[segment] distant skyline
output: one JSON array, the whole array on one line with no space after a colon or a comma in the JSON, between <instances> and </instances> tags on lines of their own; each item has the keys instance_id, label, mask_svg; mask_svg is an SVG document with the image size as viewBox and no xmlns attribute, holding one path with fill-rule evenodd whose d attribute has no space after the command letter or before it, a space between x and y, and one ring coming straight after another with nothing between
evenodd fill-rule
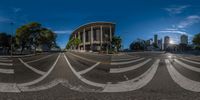
<instances>
[{"instance_id":1,"label":"distant skyline","mask_svg":"<svg viewBox=\"0 0 200 100\"><path fill-rule=\"evenodd\" d=\"M148 39L153 38L154 34L158 34L158 39L168 36L176 43L180 43L180 35L185 34L189 36L189 40L191 41L192 36L200 32L200 0L122 0L59 0L7 0L5 1L0 1L0 32L14 33L12 32L20 26L30 22L39 22L44 26L53 30L57 35L57 41L58 45L64 48L72 31L81 25L91 22L101 21L105 21L112 22L116 23L116 35L122 36L124 48L128 48L130 43L138 38L144 39ZM14 22L15 23L13 28L11 27L10 22Z\"/></svg>"}]
</instances>

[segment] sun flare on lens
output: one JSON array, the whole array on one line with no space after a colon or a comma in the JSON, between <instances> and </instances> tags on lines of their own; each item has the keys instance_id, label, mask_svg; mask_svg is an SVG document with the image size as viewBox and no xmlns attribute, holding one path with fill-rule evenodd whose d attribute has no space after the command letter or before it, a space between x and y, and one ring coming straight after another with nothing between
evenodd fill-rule
<instances>
[{"instance_id":1,"label":"sun flare on lens","mask_svg":"<svg viewBox=\"0 0 200 100\"><path fill-rule=\"evenodd\" d=\"M174 41L172 40L171 39L169 43L171 44L174 44Z\"/></svg>"}]
</instances>

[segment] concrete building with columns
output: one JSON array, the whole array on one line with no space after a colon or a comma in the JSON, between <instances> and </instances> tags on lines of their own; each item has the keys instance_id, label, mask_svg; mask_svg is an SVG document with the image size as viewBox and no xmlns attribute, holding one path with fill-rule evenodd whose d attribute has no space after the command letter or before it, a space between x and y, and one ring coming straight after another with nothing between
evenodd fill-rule
<instances>
[{"instance_id":1,"label":"concrete building with columns","mask_svg":"<svg viewBox=\"0 0 200 100\"><path fill-rule=\"evenodd\" d=\"M72 32L72 38L79 38L81 42L81 44L76 49L76 50L85 51L104 51L110 48L111 48L111 46L112 38L115 32L115 24L111 22L91 22L93 23L88 23L79 27Z\"/></svg>"}]
</instances>

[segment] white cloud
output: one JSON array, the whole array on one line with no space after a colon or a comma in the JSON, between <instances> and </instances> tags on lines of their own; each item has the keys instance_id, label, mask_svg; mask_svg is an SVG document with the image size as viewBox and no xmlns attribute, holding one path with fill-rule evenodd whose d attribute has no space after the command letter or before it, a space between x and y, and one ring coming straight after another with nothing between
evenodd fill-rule
<instances>
[{"instance_id":1,"label":"white cloud","mask_svg":"<svg viewBox=\"0 0 200 100\"><path fill-rule=\"evenodd\" d=\"M12 21L8 18L7 18L0 16L0 22L7 22Z\"/></svg>"},{"instance_id":2,"label":"white cloud","mask_svg":"<svg viewBox=\"0 0 200 100\"><path fill-rule=\"evenodd\" d=\"M184 5L180 6L173 6L166 8L163 9L165 10L171 14L178 14L182 13L185 9L189 7L189 5Z\"/></svg>"},{"instance_id":3,"label":"white cloud","mask_svg":"<svg viewBox=\"0 0 200 100\"><path fill-rule=\"evenodd\" d=\"M183 31L175 30L160 30L162 31L158 31L158 33L167 33L180 34L184 34L188 35L188 33Z\"/></svg>"},{"instance_id":4,"label":"white cloud","mask_svg":"<svg viewBox=\"0 0 200 100\"><path fill-rule=\"evenodd\" d=\"M196 15L193 15L189 16L182 21L176 26L179 28L185 28L193 25L194 24L199 23L200 21L200 16Z\"/></svg>"},{"instance_id":5,"label":"white cloud","mask_svg":"<svg viewBox=\"0 0 200 100\"><path fill-rule=\"evenodd\" d=\"M13 10L16 14L17 13L23 9L19 8L13 8Z\"/></svg>"},{"instance_id":6,"label":"white cloud","mask_svg":"<svg viewBox=\"0 0 200 100\"><path fill-rule=\"evenodd\" d=\"M54 33L61 34L71 34L73 32L70 30L58 30L53 32L56 32Z\"/></svg>"}]
</instances>

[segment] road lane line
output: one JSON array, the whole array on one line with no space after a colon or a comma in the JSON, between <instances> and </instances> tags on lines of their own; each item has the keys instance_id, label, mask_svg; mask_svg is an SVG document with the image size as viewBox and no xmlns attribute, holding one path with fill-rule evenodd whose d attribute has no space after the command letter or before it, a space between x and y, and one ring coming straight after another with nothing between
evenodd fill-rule
<instances>
[{"instance_id":1,"label":"road lane line","mask_svg":"<svg viewBox=\"0 0 200 100\"><path fill-rule=\"evenodd\" d=\"M167 66L168 71L174 82L176 83L181 87L187 90L195 92L200 92L200 82L195 81L187 78L179 73L173 66L167 58L165 61L165 62Z\"/></svg>"},{"instance_id":2,"label":"road lane line","mask_svg":"<svg viewBox=\"0 0 200 100\"><path fill-rule=\"evenodd\" d=\"M28 68L34 72L40 75L44 75L46 72L41 71L31 66L26 63L20 58L18 58L20 61L22 63Z\"/></svg>"},{"instance_id":3,"label":"road lane line","mask_svg":"<svg viewBox=\"0 0 200 100\"><path fill-rule=\"evenodd\" d=\"M0 69L0 73L7 74L14 74L14 69Z\"/></svg>"},{"instance_id":4,"label":"road lane line","mask_svg":"<svg viewBox=\"0 0 200 100\"><path fill-rule=\"evenodd\" d=\"M65 87L75 91L84 92L96 92L99 90L92 89L86 88L88 87L83 87L82 85L74 86L70 84L68 80L64 79L54 79L54 80L49 82L45 84L39 85L41 86L37 86L23 87L22 86L21 91L25 92L29 92L40 91L49 89L54 87L58 85L59 84L60 84Z\"/></svg>"},{"instance_id":5,"label":"road lane line","mask_svg":"<svg viewBox=\"0 0 200 100\"><path fill-rule=\"evenodd\" d=\"M9 92L10 94L10 92L14 93L18 93L21 92L17 86L16 83L0 83L0 92Z\"/></svg>"},{"instance_id":6,"label":"road lane line","mask_svg":"<svg viewBox=\"0 0 200 100\"><path fill-rule=\"evenodd\" d=\"M0 63L0 65L5 66L13 66L13 64L11 63Z\"/></svg>"},{"instance_id":7,"label":"road lane line","mask_svg":"<svg viewBox=\"0 0 200 100\"><path fill-rule=\"evenodd\" d=\"M31 63L39 61L50 57L54 55L52 54L47 56L46 56L39 59L34 60L26 62L27 63Z\"/></svg>"},{"instance_id":8,"label":"road lane line","mask_svg":"<svg viewBox=\"0 0 200 100\"><path fill-rule=\"evenodd\" d=\"M182 66L188 69L193 71L200 72L200 68L194 67L184 63L177 59L175 59L173 60Z\"/></svg>"},{"instance_id":9,"label":"road lane line","mask_svg":"<svg viewBox=\"0 0 200 100\"><path fill-rule=\"evenodd\" d=\"M141 57L136 57L134 58L119 58L115 59L117 58L112 58L112 60L110 61L114 62L125 61L130 60L134 60L139 58Z\"/></svg>"},{"instance_id":10,"label":"road lane line","mask_svg":"<svg viewBox=\"0 0 200 100\"><path fill-rule=\"evenodd\" d=\"M49 89L54 87L60 83L62 82L60 81L56 79L57 80L54 80L50 82L40 86L30 87L25 86L27 87L21 87L20 90L24 92L38 91Z\"/></svg>"},{"instance_id":11,"label":"road lane line","mask_svg":"<svg viewBox=\"0 0 200 100\"><path fill-rule=\"evenodd\" d=\"M131 80L120 82L119 82L115 84L109 84L111 83L106 84L94 82L91 81L86 79L76 72L74 68L73 68L65 54L64 53L64 57L66 61L68 64L68 65L76 77L79 79L83 82L89 85L97 87L101 87L105 90L101 91L98 92L123 92L136 90L143 87L149 83L151 81L155 74L157 70L160 60L161 59L156 60L152 66L144 73L138 77L135 78Z\"/></svg>"},{"instance_id":12,"label":"road lane line","mask_svg":"<svg viewBox=\"0 0 200 100\"><path fill-rule=\"evenodd\" d=\"M155 75L158 68L158 67L160 60L161 59L157 59L149 69L141 75L133 79L127 81L119 82L116 84L109 84L104 88L103 92L124 92L137 90L145 86L152 80Z\"/></svg>"},{"instance_id":13,"label":"road lane line","mask_svg":"<svg viewBox=\"0 0 200 100\"><path fill-rule=\"evenodd\" d=\"M19 86L21 88L26 87L24 86L29 86L40 82L48 76L52 71L55 67L55 66L57 63L60 57L60 53L59 55L54 63L51 67L48 72L45 73L47 74L45 74L39 78L30 82L18 84L16 85Z\"/></svg>"},{"instance_id":14,"label":"road lane line","mask_svg":"<svg viewBox=\"0 0 200 100\"><path fill-rule=\"evenodd\" d=\"M133 70L138 68L146 64L153 59L147 59L147 60L143 62L136 65L130 66L131 67L119 68L112 68L110 69L110 73L121 73Z\"/></svg>"},{"instance_id":15,"label":"road lane line","mask_svg":"<svg viewBox=\"0 0 200 100\"><path fill-rule=\"evenodd\" d=\"M100 64L100 62L98 62L92 66L91 67L84 70L78 72L78 74L82 75L90 71Z\"/></svg>"},{"instance_id":16,"label":"road lane line","mask_svg":"<svg viewBox=\"0 0 200 100\"><path fill-rule=\"evenodd\" d=\"M68 53L70 54L81 59L91 62L96 62L94 63L98 62L96 61L82 57L72 53Z\"/></svg>"},{"instance_id":17,"label":"road lane line","mask_svg":"<svg viewBox=\"0 0 200 100\"><path fill-rule=\"evenodd\" d=\"M0 58L0 62L12 62L13 60L1 59Z\"/></svg>"},{"instance_id":18,"label":"road lane line","mask_svg":"<svg viewBox=\"0 0 200 100\"><path fill-rule=\"evenodd\" d=\"M190 60L182 58L178 58L180 59L194 64L200 64L200 62Z\"/></svg>"},{"instance_id":19,"label":"road lane line","mask_svg":"<svg viewBox=\"0 0 200 100\"><path fill-rule=\"evenodd\" d=\"M146 58L141 58L139 59L130 61L122 62L112 62L109 64L114 65L119 65L128 64L140 61L145 59Z\"/></svg>"},{"instance_id":20,"label":"road lane line","mask_svg":"<svg viewBox=\"0 0 200 100\"><path fill-rule=\"evenodd\" d=\"M7 60L9 58L1 57L0 58L2 60Z\"/></svg>"},{"instance_id":21,"label":"road lane line","mask_svg":"<svg viewBox=\"0 0 200 100\"><path fill-rule=\"evenodd\" d=\"M106 86L106 84L103 84L90 81L84 78L79 74L78 75L78 71L77 73L74 68L72 66L65 54L63 52L64 56L64 57L68 65L74 74L74 75L78 77L78 79L79 79L83 82L90 85L98 87L102 87L102 88Z\"/></svg>"}]
</instances>

